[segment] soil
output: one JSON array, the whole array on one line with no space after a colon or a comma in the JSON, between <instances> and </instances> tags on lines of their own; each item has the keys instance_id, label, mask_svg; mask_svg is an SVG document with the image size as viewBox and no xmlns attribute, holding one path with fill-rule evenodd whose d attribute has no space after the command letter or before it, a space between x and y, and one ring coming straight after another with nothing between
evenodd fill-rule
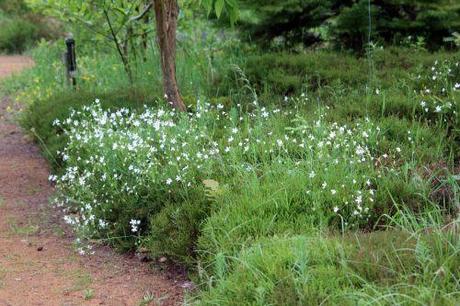
<instances>
[{"instance_id":1,"label":"soil","mask_svg":"<svg viewBox=\"0 0 460 306\"><path fill-rule=\"evenodd\" d=\"M182 273L174 272L157 262L145 263L133 254L122 255L107 247L97 246L93 255L80 256L75 249L73 232L63 224L61 212L49 206L49 199L53 192L53 187L48 183L49 168L36 145L21 130L15 121L17 105L10 99L4 96L0 103L0 306L60 305L176 305L182 303L184 290L190 284ZM34 64L29 58L16 56L10 57L0 56L0 79Z\"/></svg>"},{"instance_id":2,"label":"soil","mask_svg":"<svg viewBox=\"0 0 460 306\"><path fill-rule=\"evenodd\" d=\"M24 69L33 65L33 61L28 57L20 56L0 56L0 79L4 77L10 76L12 74L17 73Z\"/></svg>"}]
</instances>

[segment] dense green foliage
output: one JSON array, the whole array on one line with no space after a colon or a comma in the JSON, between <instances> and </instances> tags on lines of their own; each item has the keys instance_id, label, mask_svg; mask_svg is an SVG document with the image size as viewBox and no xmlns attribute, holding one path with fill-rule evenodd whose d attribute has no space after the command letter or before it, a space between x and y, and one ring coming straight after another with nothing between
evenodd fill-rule
<instances>
[{"instance_id":1,"label":"dense green foliage","mask_svg":"<svg viewBox=\"0 0 460 306\"><path fill-rule=\"evenodd\" d=\"M414 79L408 78L408 73L416 74L420 67L430 65L437 60L442 61L450 57L449 53L440 52L435 54L422 50L414 54L410 48L388 48L373 50L371 59L360 59L352 55L326 51L312 51L296 54L291 54L287 52L271 53L250 56L246 60L243 68L251 82L261 90L266 88L282 95L299 94L305 90L311 91L323 87L342 85L349 86L363 86L370 82L380 88L389 88L402 81L412 83ZM371 62L374 72L370 80L369 73L369 66Z\"/></svg>"},{"instance_id":2,"label":"dense green foliage","mask_svg":"<svg viewBox=\"0 0 460 306\"><path fill-rule=\"evenodd\" d=\"M460 260L456 251L459 240L453 232L445 233L434 222L426 224L433 232L429 234L423 233L424 228L415 222L411 224L406 220L396 225L397 229L386 232L377 232L337 238L326 234L285 237L275 237L268 240L264 239L241 252L230 275L218 281L218 286L203 294L200 304L207 305L235 305L235 301L244 301L244 305L351 305L372 303L379 305L424 304L453 305L458 302L458 288L454 284L459 275L455 262ZM225 269L225 258L220 257L220 263Z\"/></svg>"},{"instance_id":3,"label":"dense green foliage","mask_svg":"<svg viewBox=\"0 0 460 306\"><path fill-rule=\"evenodd\" d=\"M204 20L188 20L181 16L178 37L177 71L188 112L181 114L167 108L162 96L159 54L153 41L146 46L146 58L132 63L132 83L128 78L115 50L106 44L93 44L93 37L80 26L72 26L78 41L78 85L76 91L66 85L60 58L63 42L43 43L32 51L37 66L2 83L2 91L13 96L25 106L20 121L41 146L54 169L50 179L55 182L58 190L54 203L66 212L66 221L75 227L79 238L78 251L85 253L91 242L98 241L126 250L147 250L152 257L166 256L169 260L187 266L200 290L189 295L189 303L208 305L306 305L417 304L454 305L460 302L459 269L460 241L458 231L460 136L460 54L444 51L429 53L422 42L398 46L369 48L365 58L332 50L265 53L251 44L240 43L233 33L217 31ZM280 22L294 14L315 14L310 24L287 35L289 44L304 40L310 28L338 41L355 48L355 40L340 36L347 22L361 22L367 7L363 1L303 1L293 1L258 2L260 9L252 15L265 14L257 24L277 12ZM402 37L411 34L411 25L403 26L407 15L399 16L391 26L400 27ZM374 2L374 10L389 9L396 1ZM355 38L366 32L366 22L362 29L353 24ZM425 15L431 3L416 1ZM409 13L413 2L401 0ZM220 1L206 1L214 11ZM243 6L241 16L244 22L248 7ZM328 13L331 9L341 13L336 15ZM311 5L305 12L301 4ZM222 16L228 14L222 6Z\"/></svg>"},{"instance_id":4,"label":"dense green foliage","mask_svg":"<svg viewBox=\"0 0 460 306\"><path fill-rule=\"evenodd\" d=\"M36 10L73 25L71 28L78 29L79 25L90 29L93 41L107 43L116 50L125 72L131 84L134 83L134 66L140 63L146 64L149 46L156 38L153 34L152 28L154 23L154 11L152 3L144 0L128 1L122 0L104 1L68 0L64 1L58 0L27 0L28 4ZM181 18L194 8L203 6L208 13L213 12L218 17L225 12L233 25L238 17L238 7L236 0L200 0L198 1L188 1L183 3L181 14L177 19Z\"/></svg>"},{"instance_id":5,"label":"dense green foliage","mask_svg":"<svg viewBox=\"0 0 460 306\"><path fill-rule=\"evenodd\" d=\"M458 186L453 177L458 156L458 121L459 91L455 90L460 74L457 54L417 52L400 49L380 50L373 55L376 73L369 78L364 60L327 52L309 54L316 66L302 65L308 56L283 54L255 55L246 62L248 75L257 88L238 71L234 77L216 81L203 76L190 78L203 87L201 92L227 94L210 102L204 97L197 98L190 86L190 117L171 115L157 107L155 95L144 88L156 79L143 72L137 77L140 88L128 90L128 81L107 79L107 69L122 72L114 54L82 61L81 87L76 94L55 86L58 65L48 58L50 46L42 46L48 52L35 51L38 66L21 77L6 83L11 89L29 86L18 98L28 103L23 119L25 128L31 129L52 161L58 159L56 164L62 196L57 202L61 205L71 196L69 204L81 213L69 215L68 221L76 224L80 237L97 238L123 249L147 248L153 256L165 255L190 267L204 290L194 301L204 304L232 304L236 298L246 304L281 304L284 298L295 304L345 301L350 304L378 299L390 304L414 299L420 302L452 303L457 300L454 267L457 239L448 232L437 231L442 221L432 221L433 235L425 240L419 229L425 228L423 213L440 218L455 209ZM283 77L265 79L275 69L299 76L307 69L318 76L314 81L302 80L286 94L278 85ZM368 229L392 224L397 230L340 238L337 232L351 233L360 228ZM188 71L207 53L196 53L195 61L180 61L179 70ZM101 99L102 108L81 109L96 98ZM34 85L24 85L22 77L40 80ZM175 122L156 129L155 123L160 113L162 123ZM366 158L362 162L355 150L357 145ZM362 211L351 209L350 204L357 201ZM222 65L216 73L227 74L229 69ZM336 69L350 66L348 75ZM446 275L441 282L436 281L439 273ZM409 279L413 281L413 287L403 286ZM89 64L94 60L111 65ZM447 240L452 248L441 249ZM264 65L254 63L265 58ZM413 218L410 226L404 218ZM366 90L370 81L374 89ZM342 145L329 147L328 142ZM130 115L119 110L130 109ZM341 134L342 128L352 134ZM266 71L257 75L257 68Z\"/></svg>"},{"instance_id":6,"label":"dense green foliage","mask_svg":"<svg viewBox=\"0 0 460 306\"><path fill-rule=\"evenodd\" d=\"M429 42L429 49L435 49L447 43L443 39L449 37L456 31L460 31L460 5L454 1L445 0L429 1L398 0L384 1L352 0L346 1L292 0L288 1L242 1L243 11L241 25L249 37L270 44L274 47L294 47L299 43L307 46L320 43L332 43L338 47L362 51L364 47L369 41L379 41L387 43L404 43L407 39L414 40L418 37Z\"/></svg>"},{"instance_id":7,"label":"dense green foliage","mask_svg":"<svg viewBox=\"0 0 460 306\"><path fill-rule=\"evenodd\" d=\"M0 50L10 53L19 53L25 50L26 47L31 45L33 41L37 39L37 28L33 23L16 18L12 19L5 19L0 20L0 28L2 29L0 33Z\"/></svg>"},{"instance_id":8,"label":"dense green foliage","mask_svg":"<svg viewBox=\"0 0 460 306\"><path fill-rule=\"evenodd\" d=\"M42 39L50 39L56 36L56 30L54 25L42 15L32 13L23 1L12 1L2 0L0 3L0 53L20 53L32 46L35 41Z\"/></svg>"}]
</instances>

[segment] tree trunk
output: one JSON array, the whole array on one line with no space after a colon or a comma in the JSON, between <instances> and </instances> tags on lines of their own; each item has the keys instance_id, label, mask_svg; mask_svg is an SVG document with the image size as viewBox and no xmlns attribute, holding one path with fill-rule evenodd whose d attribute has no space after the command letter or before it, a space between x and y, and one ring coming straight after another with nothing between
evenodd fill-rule
<instances>
[{"instance_id":1,"label":"tree trunk","mask_svg":"<svg viewBox=\"0 0 460 306\"><path fill-rule=\"evenodd\" d=\"M163 85L166 99L174 108L180 111L186 111L185 105L180 95L176 77L176 65L175 61L176 53L176 34L179 9L177 0L153 0L156 20L156 26L157 36L160 52L163 77Z\"/></svg>"}]
</instances>

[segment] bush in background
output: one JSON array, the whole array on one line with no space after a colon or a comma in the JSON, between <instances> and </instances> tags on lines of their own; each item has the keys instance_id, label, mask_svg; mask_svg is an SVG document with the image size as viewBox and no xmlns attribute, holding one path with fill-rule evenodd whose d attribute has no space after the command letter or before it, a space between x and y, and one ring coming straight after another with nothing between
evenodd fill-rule
<instances>
[{"instance_id":1,"label":"bush in background","mask_svg":"<svg viewBox=\"0 0 460 306\"><path fill-rule=\"evenodd\" d=\"M369 13L372 20L371 40L381 42L385 44L401 44L408 38L420 37L429 43L428 47L433 50L446 46L451 48L456 46L443 39L451 36L456 31L460 31L460 8L455 1L442 0L430 1L397 0L377 1L371 1L371 8L368 0L351 0L347 1L329 0L324 1L312 0L269 1L260 0L256 1L242 1L243 10L240 25L243 31L250 40L256 40L274 48L298 49L298 46L325 45L334 45L339 48L363 52L369 38Z\"/></svg>"},{"instance_id":2,"label":"bush in background","mask_svg":"<svg viewBox=\"0 0 460 306\"><path fill-rule=\"evenodd\" d=\"M442 52L432 53L422 50L414 53L411 49L391 47L373 50L371 59L364 59L351 54L326 51L309 51L300 53L278 52L259 54L248 56L242 68L250 81L260 92L268 91L269 93L274 92L279 95L298 95L305 91L316 91L327 88L362 88L368 85L377 88L401 87L405 85L414 86L414 74L428 75L423 71L419 71L421 67L425 67L437 62L441 63L446 60L453 62L460 60L460 56L454 52ZM372 64L372 78L369 74L369 64Z\"/></svg>"},{"instance_id":3,"label":"bush in background","mask_svg":"<svg viewBox=\"0 0 460 306\"><path fill-rule=\"evenodd\" d=\"M32 12L22 0L14 1L2 0L0 3L0 53L21 53L32 46L37 41L41 39L50 40L55 38L59 35L58 24L46 17Z\"/></svg>"},{"instance_id":4,"label":"bush in background","mask_svg":"<svg viewBox=\"0 0 460 306\"><path fill-rule=\"evenodd\" d=\"M38 29L36 25L29 21L18 18L14 18L12 19L6 19L0 20L0 52L2 51L8 53L20 53L24 51L31 46L34 41L38 39Z\"/></svg>"}]
</instances>

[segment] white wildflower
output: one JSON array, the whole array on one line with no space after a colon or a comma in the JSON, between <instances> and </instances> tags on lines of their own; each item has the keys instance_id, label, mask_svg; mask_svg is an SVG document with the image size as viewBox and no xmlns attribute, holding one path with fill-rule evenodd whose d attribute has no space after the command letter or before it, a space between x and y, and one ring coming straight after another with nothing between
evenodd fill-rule
<instances>
[{"instance_id":1,"label":"white wildflower","mask_svg":"<svg viewBox=\"0 0 460 306\"><path fill-rule=\"evenodd\" d=\"M141 225L141 220L131 219L130 223L131 227L131 231L134 233L138 232L139 228L140 223Z\"/></svg>"}]
</instances>

